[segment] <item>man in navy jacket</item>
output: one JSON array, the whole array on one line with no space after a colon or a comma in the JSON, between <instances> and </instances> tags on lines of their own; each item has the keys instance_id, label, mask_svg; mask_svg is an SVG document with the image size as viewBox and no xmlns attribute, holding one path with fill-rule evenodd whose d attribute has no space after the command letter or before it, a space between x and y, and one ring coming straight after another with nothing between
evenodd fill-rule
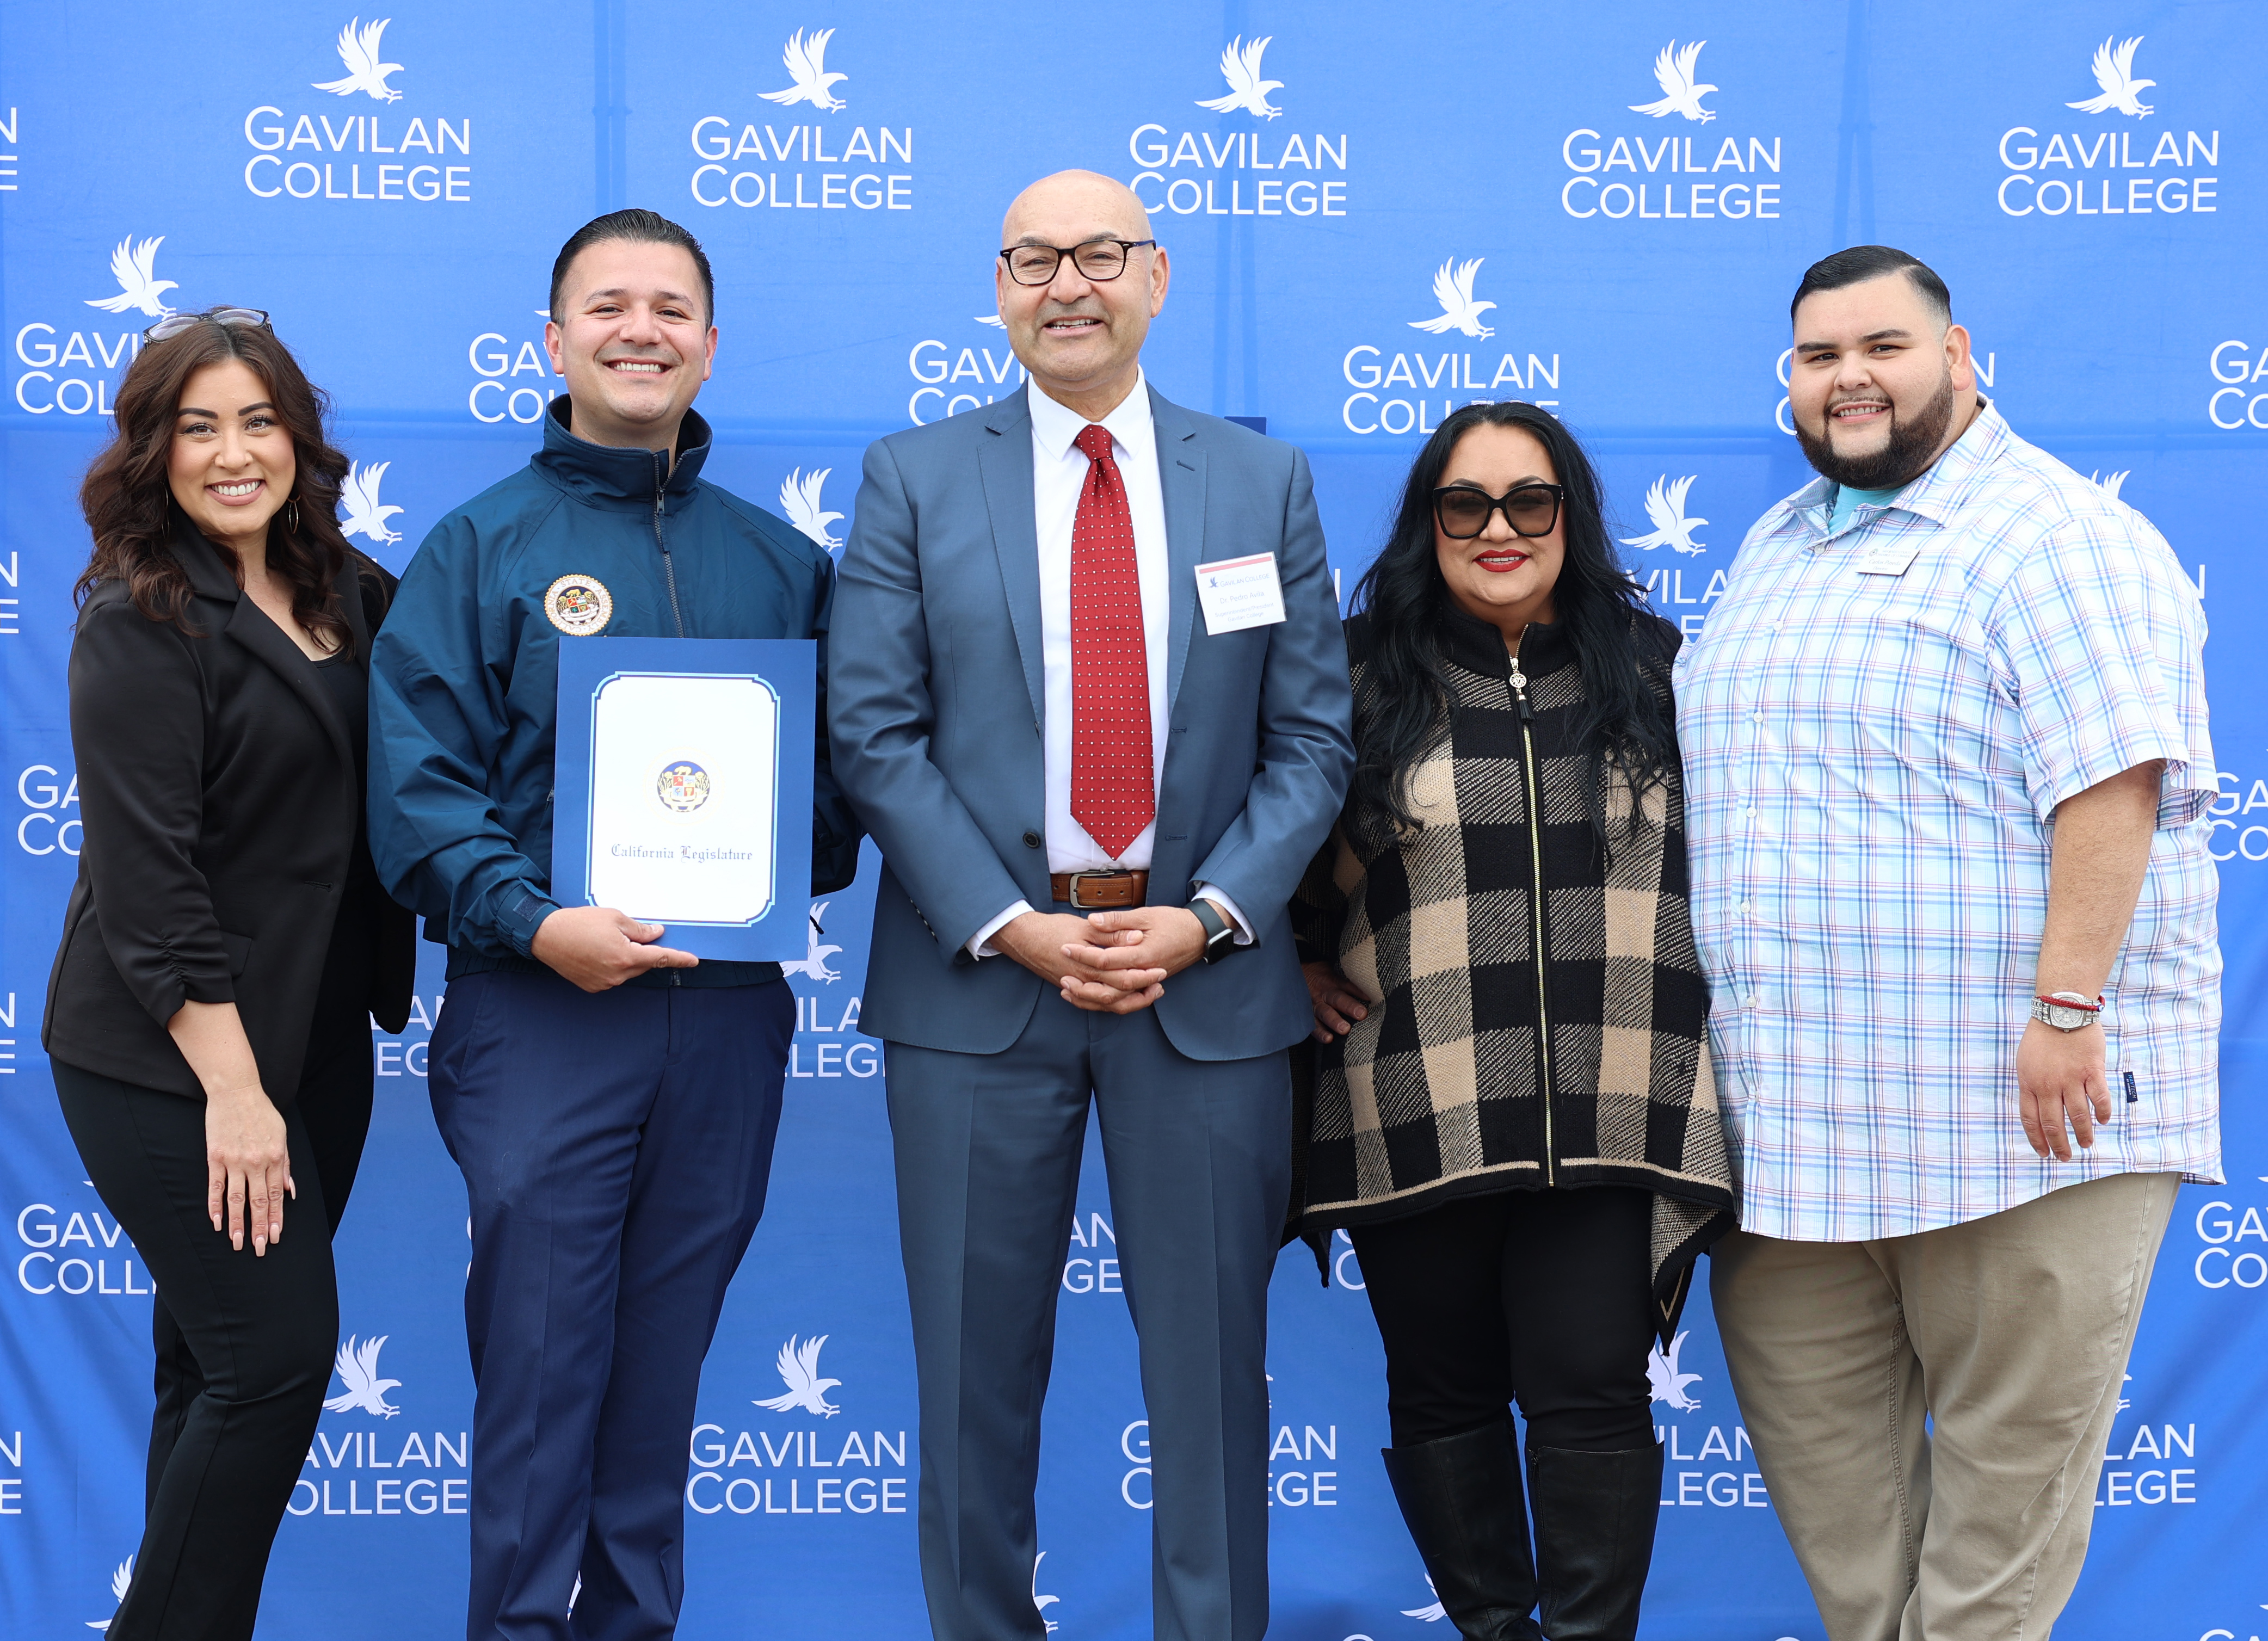
<instances>
[{"instance_id":1,"label":"man in navy jacket","mask_svg":"<svg viewBox=\"0 0 2268 1641\"><path fill-rule=\"evenodd\" d=\"M834 578L828 555L780 520L700 480L711 430L689 406L714 364L713 287L708 260L687 231L646 210L600 217L571 238L554 267L547 344L571 391L553 403L531 464L440 521L411 563L373 654L370 839L379 875L449 950L450 998L428 1062L435 1116L469 1188L473 1248L465 1305L476 1392L471 1494L470 1641L535 1641L578 1635L668 1636L681 1602L684 1448L703 1358L729 1283L762 1211L795 1012L777 965L702 961L662 944L663 931L606 908L559 906L549 885L557 646L585 636L819 639L822 679ZM814 893L842 887L855 873L858 831L832 778L822 732L814 786Z\"/></svg>"}]
</instances>

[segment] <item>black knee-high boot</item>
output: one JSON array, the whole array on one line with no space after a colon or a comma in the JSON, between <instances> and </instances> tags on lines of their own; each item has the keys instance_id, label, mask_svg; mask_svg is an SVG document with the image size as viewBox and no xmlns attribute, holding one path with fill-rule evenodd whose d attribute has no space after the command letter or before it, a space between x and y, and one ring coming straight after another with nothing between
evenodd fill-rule
<instances>
[{"instance_id":1,"label":"black knee-high boot","mask_svg":"<svg viewBox=\"0 0 2268 1641\"><path fill-rule=\"evenodd\" d=\"M1657 1527L1663 1460L1659 1445L1624 1452L1590 1453L1529 1446L1526 1453L1535 1520L1535 1562L1544 1634L1552 1641L1634 1641Z\"/></svg>"},{"instance_id":2,"label":"black knee-high boot","mask_svg":"<svg viewBox=\"0 0 2268 1641\"><path fill-rule=\"evenodd\" d=\"M1543 1634L1532 1617L1537 1590L1515 1443L1508 1421L1492 1421L1478 1429L1430 1442L1381 1450L1393 1492L1446 1614L1465 1641L1540 1641Z\"/></svg>"}]
</instances>

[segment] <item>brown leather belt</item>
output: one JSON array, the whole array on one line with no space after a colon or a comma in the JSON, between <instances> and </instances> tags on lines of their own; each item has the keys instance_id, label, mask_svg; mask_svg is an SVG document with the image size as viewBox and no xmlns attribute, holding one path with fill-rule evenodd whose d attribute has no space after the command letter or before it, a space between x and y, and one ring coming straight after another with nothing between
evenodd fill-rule
<instances>
[{"instance_id":1,"label":"brown leather belt","mask_svg":"<svg viewBox=\"0 0 2268 1641\"><path fill-rule=\"evenodd\" d=\"M1145 904L1150 873L1145 870L1130 871L1099 871L1051 874L1050 882L1053 898L1081 910L1131 908Z\"/></svg>"}]
</instances>

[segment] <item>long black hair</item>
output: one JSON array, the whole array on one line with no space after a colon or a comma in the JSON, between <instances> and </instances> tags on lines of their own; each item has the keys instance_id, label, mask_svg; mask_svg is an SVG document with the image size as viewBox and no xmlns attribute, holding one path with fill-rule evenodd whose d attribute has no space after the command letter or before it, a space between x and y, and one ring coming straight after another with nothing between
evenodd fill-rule
<instances>
[{"instance_id":1,"label":"long black hair","mask_svg":"<svg viewBox=\"0 0 2268 1641\"><path fill-rule=\"evenodd\" d=\"M1440 618L1450 598L1438 563L1432 495L1460 438L1482 424L1521 429L1542 443L1565 494L1561 511L1565 559L1552 594L1556 624L1569 638L1582 672L1584 698L1571 727L1576 745L1588 747L1584 795L1594 836L1606 848L1604 785L1609 762L1631 792L1631 825L1637 826L1646 791L1668 780L1675 753L1675 731L1661 655L1637 636L1645 595L1609 546L1596 471L1580 443L1557 417L1533 404L1516 401L1468 406L1446 417L1412 462L1388 541L1358 584L1351 605L1369 615L1373 635L1351 801L1358 818L1407 828L1420 824L1409 806L1409 777L1439 738L1448 691L1440 669Z\"/></svg>"}]
</instances>

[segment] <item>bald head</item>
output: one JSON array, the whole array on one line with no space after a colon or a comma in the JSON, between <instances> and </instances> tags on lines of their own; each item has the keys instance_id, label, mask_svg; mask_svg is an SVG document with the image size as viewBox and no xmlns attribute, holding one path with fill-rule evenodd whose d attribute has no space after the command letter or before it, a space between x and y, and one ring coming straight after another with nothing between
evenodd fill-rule
<instances>
[{"instance_id":1,"label":"bald head","mask_svg":"<svg viewBox=\"0 0 2268 1641\"><path fill-rule=\"evenodd\" d=\"M1033 182L1012 201L1003 221L1002 247L1028 242L1067 246L1101 236L1138 241L1152 237L1148 212L1130 187L1110 177L1083 170L1066 170ZM1067 238L1049 237L1072 220L1090 225Z\"/></svg>"},{"instance_id":2,"label":"bald head","mask_svg":"<svg viewBox=\"0 0 2268 1641\"><path fill-rule=\"evenodd\" d=\"M1040 392L1098 422L1130 394L1139 377L1138 357L1152 319L1161 310L1170 279L1167 254L1153 244L1148 211L1127 185L1093 172L1073 169L1030 184L1012 203L1002 223L1002 247L1045 247L1064 254L1106 240L1127 247L1121 272L1108 274L1116 258L1089 256L1106 269L1099 277L1085 274L1073 254L1059 257L1053 277L1042 285L1021 284L1011 277L1005 259L995 261L996 297L1012 347Z\"/></svg>"}]
</instances>

